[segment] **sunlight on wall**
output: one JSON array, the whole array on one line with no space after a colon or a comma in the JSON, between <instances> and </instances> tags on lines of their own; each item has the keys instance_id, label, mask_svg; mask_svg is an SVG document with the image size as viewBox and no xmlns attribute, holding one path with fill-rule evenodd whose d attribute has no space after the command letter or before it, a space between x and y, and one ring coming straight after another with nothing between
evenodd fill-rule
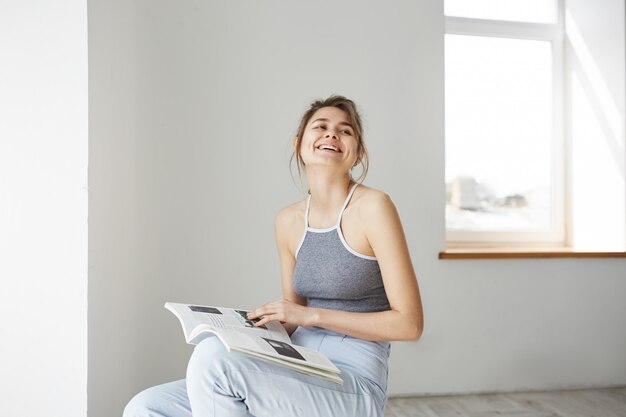
<instances>
[{"instance_id":1,"label":"sunlight on wall","mask_svg":"<svg viewBox=\"0 0 626 417\"><path fill-rule=\"evenodd\" d=\"M3 397L3 411L10 416L86 416L87 346L87 27L86 2L71 0L52 2L34 0L21 2L3 2L0 6L0 48L2 63L0 67L0 209L0 326L3 341L0 345L0 386L8 390Z\"/></svg>"},{"instance_id":2,"label":"sunlight on wall","mask_svg":"<svg viewBox=\"0 0 626 417\"><path fill-rule=\"evenodd\" d=\"M616 160L620 155L616 153L614 148L608 145L609 140L590 104L591 100L584 90L577 74L573 74L572 97L572 153L573 185L572 196L573 208L572 213L574 229L572 246L578 250L624 250L625 244L624 229L625 231L624 214L626 209L624 204L626 187L623 172L619 168L619 164Z\"/></svg>"},{"instance_id":3,"label":"sunlight on wall","mask_svg":"<svg viewBox=\"0 0 626 417\"><path fill-rule=\"evenodd\" d=\"M623 80L610 78L602 68L608 66L621 66L622 71L616 71L623 76L624 64L624 40L610 38L610 45L621 45L621 56L612 56L599 62L597 55L592 54L589 41L569 10L566 14L566 23L568 43L568 55L570 66L570 119L572 164L571 168L572 186L571 192L572 210L572 244L575 250L606 251L626 251L626 219L625 140L626 136L623 107Z\"/></svg>"}]
</instances>

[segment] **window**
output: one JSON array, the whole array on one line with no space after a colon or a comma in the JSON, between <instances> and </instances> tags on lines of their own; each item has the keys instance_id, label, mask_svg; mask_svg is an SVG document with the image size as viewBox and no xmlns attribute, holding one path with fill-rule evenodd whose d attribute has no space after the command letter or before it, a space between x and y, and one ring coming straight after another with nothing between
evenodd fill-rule
<instances>
[{"instance_id":1,"label":"window","mask_svg":"<svg viewBox=\"0 0 626 417\"><path fill-rule=\"evenodd\" d=\"M529 246L566 246L564 137L563 116L563 20L558 0L446 0L445 75L446 186L447 190L446 213L447 242L449 246Z\"/></svg>"}]
</instances>

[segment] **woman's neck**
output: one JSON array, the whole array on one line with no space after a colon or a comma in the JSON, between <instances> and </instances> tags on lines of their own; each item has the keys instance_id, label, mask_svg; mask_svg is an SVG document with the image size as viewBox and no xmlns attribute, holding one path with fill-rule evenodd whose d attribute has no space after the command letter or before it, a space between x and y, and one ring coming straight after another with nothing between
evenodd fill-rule
<instances>
[{"instance_id":1,"label":"woman's neck","mask_svg":"<svg viewBox=\"0 0 626 417\"><path fill-rule=\"evenodd\" d=\"M312 202L320 214L326 212L335 212L337 208L342 206L354 182L348 174L339 174L327 172L311 172L307 171L307 176Z\"/></svg>"}]
</instances>

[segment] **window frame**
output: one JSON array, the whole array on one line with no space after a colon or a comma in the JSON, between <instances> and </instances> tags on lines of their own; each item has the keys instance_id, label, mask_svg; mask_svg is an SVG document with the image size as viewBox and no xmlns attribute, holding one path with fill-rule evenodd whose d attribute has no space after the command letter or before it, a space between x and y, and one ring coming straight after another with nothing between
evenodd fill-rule
<instances>
[{"instance_id":1,"label":"window frame","mask_svg":"<svg viewBox=\"0 0 626 417\"><path fill-rule=\"evenodd\" d=\"M551 211L553 230L546 232L461 231L449 231L446 225L446 247L514 247L518 246L547 247L567 247L569 240L570 222L567 187L566 162L569 151L565 138L565 57L564 0L557 0L557 19L555 23L534 23L445 16L445 35L456 35L490 37L544 41L549 42L552 50L552 77L553 81L552 104L552 138Z\"/></svg>"}]
</instances>

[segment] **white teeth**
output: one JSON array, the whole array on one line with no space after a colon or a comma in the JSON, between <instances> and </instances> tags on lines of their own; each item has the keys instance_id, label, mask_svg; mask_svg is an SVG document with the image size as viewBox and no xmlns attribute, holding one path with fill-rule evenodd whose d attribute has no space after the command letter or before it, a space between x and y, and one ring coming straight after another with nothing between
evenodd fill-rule
<instances>
[{"instance_id":1,"label":"white teeth","mask_svg":"<svg viewBox=\"0 0 626 417\"><path fill-rule=\"evenodd\" d=\"M335 147L330 145L322 145L317 149L325 149L332 150L336 152L338 151L338 148Z\"/></svg>"}]
</instances>

